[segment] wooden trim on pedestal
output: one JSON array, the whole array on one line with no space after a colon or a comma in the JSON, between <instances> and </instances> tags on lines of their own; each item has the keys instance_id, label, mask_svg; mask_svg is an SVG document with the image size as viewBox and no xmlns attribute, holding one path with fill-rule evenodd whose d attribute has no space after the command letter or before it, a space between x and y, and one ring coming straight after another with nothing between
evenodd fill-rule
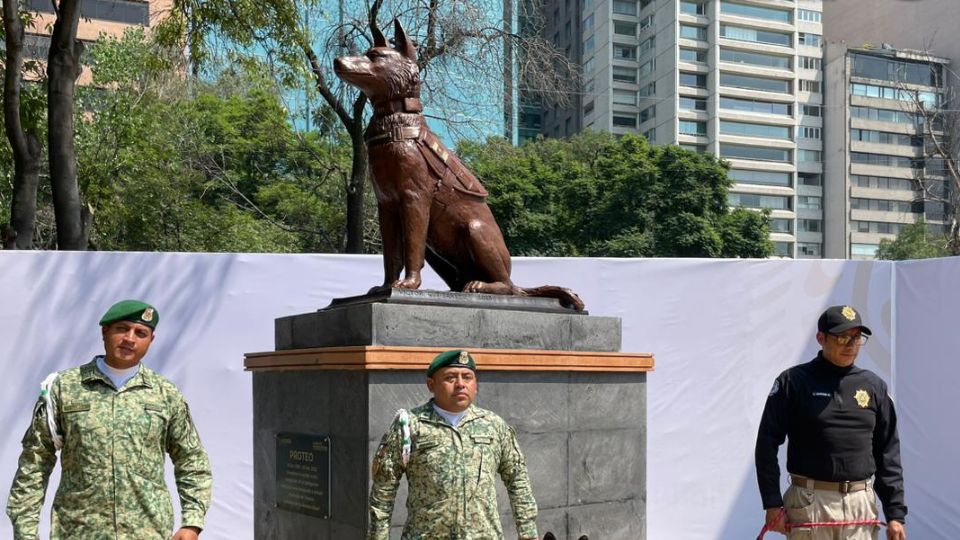
<instances>
[{"instance_id":1,"label":"wooden trim on pedestal","mask_svg":"<svg viewBox=\"0 0 960 540\"><path fill-rule=\"evenodd\" d=\"M253 353L245 354L244 367L249 371L307 370L395 370L424 371L436 355L451 348L439 347L370 346L352 346L348 347L332 347ZM592 372L648 372L654 369L653 353L555 351L512 349L471 349L470 353L475 357L479 371L569 371Z\"/></svg>"}]
</instances>

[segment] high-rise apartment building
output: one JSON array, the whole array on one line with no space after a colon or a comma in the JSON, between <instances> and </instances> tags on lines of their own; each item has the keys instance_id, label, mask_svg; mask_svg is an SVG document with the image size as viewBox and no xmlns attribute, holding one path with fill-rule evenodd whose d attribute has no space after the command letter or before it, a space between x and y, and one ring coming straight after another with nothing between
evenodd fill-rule
<instances>
[{"instance_id":1,"label":"high-rise apartment building","mask_svg":"<svg viewBox=\"0 0 960 540\"><path fill-rule=\"evenodd\" d=\"M544 110L541 131L548 136L565 136L583 129L642 134L655 144L677 144L699 152L710 152L729 161L735 184L730 193L730 205L770 210L772 236L779 256L819 258L823 256L822 0L552 0L544 7L548 22L548 37L583 66L583 96L572 108Z\"/></svg>"},{"instance_id":2,"label":"high-rise apartment building","mask_svg":"<svg viewBox=\"0 0 960 540\"><path fill-rule=\"evenodd\" d=\"M923 52L898 50L889 45L873 48L849 48L845 43L827 43L824 74L826 83L825 147L832 150L825 157L824 173L829 180L825 185L825 253L828 258L874 259L881 239L894 239L904 226L923 218L942 233L946 209L942 201L926 200L919 188L921 182L939 194L947 186L942 159L925 158L928 131L942 137L942 126L930 115L921 114L921 109L931 111L940 106L943 98L944 73L950 61Z\"/></svg>"}]
</instances>

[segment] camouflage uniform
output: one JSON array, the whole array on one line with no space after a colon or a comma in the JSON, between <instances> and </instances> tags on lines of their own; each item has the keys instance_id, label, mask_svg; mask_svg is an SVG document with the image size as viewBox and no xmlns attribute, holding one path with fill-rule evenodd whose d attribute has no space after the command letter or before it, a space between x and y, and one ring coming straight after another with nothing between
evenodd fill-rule
<instances>
[{"instance_id":1,"label":"camouflage uniform","mask_svg":"<svg viewBox=\"0 0 960 540\"><path fill-rule=\"evenodd\" d=\"M172 383L141 364L138 373L118 391L93 362L61 372L50 390L63 443L60 455L62 474L53 505L51 539L167 540L173 532L173 508L164 478L164 453L168 453L173 463L182 510L182 525L202 528L211 497L211 474L208 460L182 395ZM56 450L46 422L46 405L42 398L34 409L33 420L22 441L23 448L6 509L14 527L15 540L38 539L38 523L49 476L56 462Z\"/></svg>"},{"instance_id":2,"label":"camouflage uniform","mask_svg":"<svg viewBox=\"0 0 960 540\"><path fill-rule=\"evenodd\" d=\"M407 501L408 516L402 534L402 540L494 540L503 538L497 507L495 475L499 474L507 487L519 538L533 538L537 536L535 520L538 511L529 480L526 465L513 429L497 414L472 405L457 427L450 426L433 410L432 401L409 412L412 447L408 464L404 467L402 459L403 434L397 419L381 441L373 466L373 482L370 498L370 540L388 540L392 510L401 476L406 473L409 490Z\"/></svg>"}]
</instances>

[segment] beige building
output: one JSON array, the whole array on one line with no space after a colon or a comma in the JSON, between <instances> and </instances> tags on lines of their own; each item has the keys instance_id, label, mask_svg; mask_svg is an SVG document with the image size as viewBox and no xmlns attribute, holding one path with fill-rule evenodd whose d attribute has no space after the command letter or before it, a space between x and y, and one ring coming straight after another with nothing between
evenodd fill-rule
<instances>
[{"instance_id":1,"label":"beige building","mask_svg":"<svg viewBox=\"0 0 960 540\"><path fill-rule=\"evenodd\" d=\"M825 255L830 258L870 259L875 257L881 239L894 239L905 225L913 223L922 217L933 227L943 227L945 210L942 202L924 201L917 187L921 177L926 183L944 185L943 164L938 159L924 159L925 119L919 112L919 102L929 109L941 104L944 76L950 61L918 51L898 50L887 44L878 48L852 48L843 43L827 43L825 64L826 104L825 146L828 150L825 160Z\"/></svg>"},{"instance_id":2,"label":"beige building","mask_svg":"<svg viewBox=\"0 0 960 540\"><path fill-rule=\"evenodd\" d=\"M171 8L173 0L134 1L130 0L83 0L81 6L81 18L76 38L88 44L95 42L101 34L120 37L126 29L135 26L149 28L164 18ZM46 29L52 28L55 18L52 1L48 0L24 0L23 4L28 9L34 10L36 14L33 26L27 29L27 35L25 39L25 55L27 59L46 59L50 44L49 34ZM85 83L90 74L85 73L81 75L81 83Z\"/></svg>"},{"instance_id":3,"label":"beige building","mask_svg":"<svg viewBox=\"0 0 960 540\"><path fill-rule=\"evenodd\" d=\"M730 193L730 205L771 210L773 238L779 256L817 258L822 256L823 237L822 190L822 0L549 0L545 6L549 38L583 67L583 95L573 108L544 110L541 132L548 136L566 136L584 129L622 133L641 133L656 144L677 144L701 152L710 152L729 160L736 183Z\"/></svg>"}]
</instances>

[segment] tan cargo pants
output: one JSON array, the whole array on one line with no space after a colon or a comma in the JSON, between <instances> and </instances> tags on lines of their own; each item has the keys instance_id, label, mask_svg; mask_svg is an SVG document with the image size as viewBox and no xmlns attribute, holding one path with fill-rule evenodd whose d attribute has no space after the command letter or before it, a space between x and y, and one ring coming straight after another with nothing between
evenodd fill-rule
<instances>
[{"instance_id":1,"label":"tan cargo pants","mask_svg":"<svg viewBox=\"0 0 960 540\"><path fill-rule=\"evenodd\" d=\"M788 523L805 523L873 520L878 519L876 496L871 484L867 489L849 493L842 493L837 490L813 489L793 483L784 493L784 503ZM791 528L787 538L791 540L877 540L880 525L831 526Z\"/></svg>"}]
</instances>

